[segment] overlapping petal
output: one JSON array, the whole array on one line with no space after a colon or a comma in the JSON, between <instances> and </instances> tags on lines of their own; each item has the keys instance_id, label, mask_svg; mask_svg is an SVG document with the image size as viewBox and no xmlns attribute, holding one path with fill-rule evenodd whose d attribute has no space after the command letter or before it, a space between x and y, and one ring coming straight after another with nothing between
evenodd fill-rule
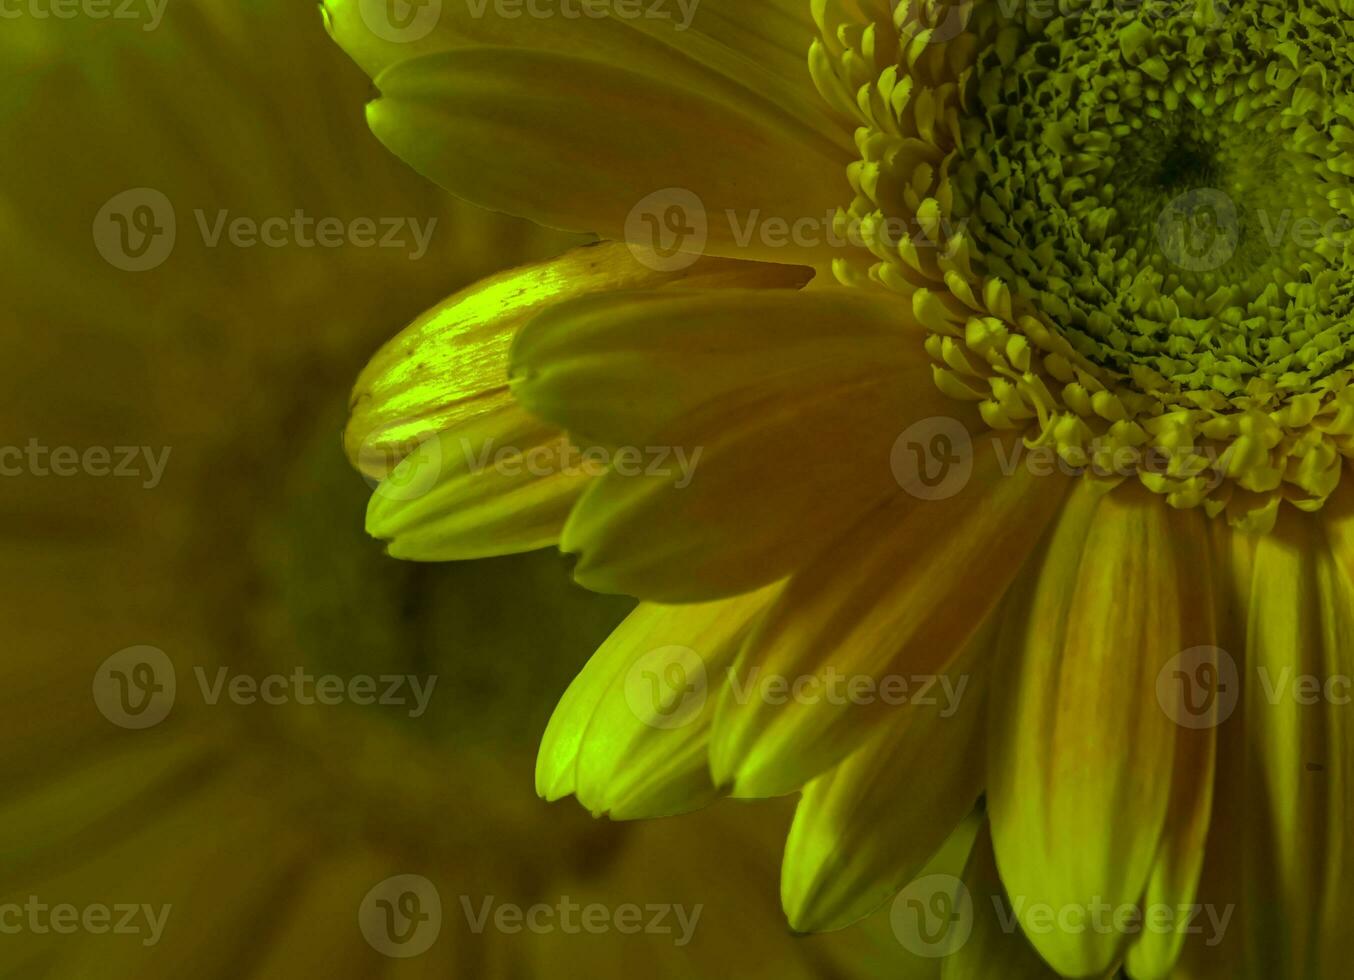
<instances>
[{"instance_id":1,"label":"overlapping petal","mask_svg":"<svg viewBox=\"0 0 1354 980\"><path fill-rule=\"evenodd\" d=\"M575 577L590 588L670 602L709 600L759 587L789 574L873 507L901 493L889 461L897 434L912 420L952 409L931 382L919 329L897 302L862 292L826 290L795 294L745 291L600 297L560 308L524 328L513 355L514 391L526 407L586 439L608 445L659 447L691 462L683 474L608 475L591 488L569 519L561 546L580 555Z\"/></svg>"},{"instance_id":2,"label":"overlapping petal","mask_svg":"<svg viewBox=\"0 0 1354 980\"><path fill-rule=\"evenodd\" d=\"M663 272L644 265L623 245L601 244L498 275L458 293L411 324L382 348L356 383L345 444L352 463L379 484L368 511L368 532L389 542L392 556L423 561L461 560L526 551L555 544L571 508L591 480L605 472L608 458L572 443L558 427L531 416L516 404L508 384L508 353L517 332L530 317L572 298L616 289L729 288L795 289L811 274L804 268L704 258L683 269Z\"/></svg>"},{"instance_id":3,"label":"overlapping petal","mask_svg":"<svg viewBox=\"0 0 1354 980\"><path fill-rule=\"evenodd\" d=\"M985 718L980 683L969 672L981 658L971 656L940 683L919 682L910 692L899 688L894 696L915 700L914 709L863 748L806 787L788 837L782 877L782 899L791 927L805 932L844 928L869 914L913 879L974 807L983 789L985 762ZM985 643L975 653L986 653Z\"/></svg>"},{"instance_id":4,"label":"overlapping petal","mask_svg":"<svg viewBox=\"0 0 1354 980\"><path fill-rule=\"evenodd\" d=\"M1093 928L1097 906L1117 910L1136 905L1145 892L1157 860L1171 802L1177 724L1156 698L1158 676L1181 651L1215 642L1205 518L1197 512L1171 512L1140 488L1128 487L1104 496L1085 483L1078 485L1048 540L1046 553L1019 593L1003 626L998 685L1006 696L994 699L989 746L989 805L998 863L1013 904L1031 941L1054 968L1068 977L1104 972L1119 960L1128 938L1119 928ZM1059 927L1049 930L1034 922L1030 909L1051 908Z\"/></svg>"},{"instance_id":5,"label":"overlapping petal","mask_svg":"<svg viewBox=\"0 0 1354 980\"><path fill-rule=\"evenodd\" d=\"M545 51L476 47L399 62L376 78L382 96L368 106L368 123L377 137L418 172L471 203L565 230L595 233L614 240L645 241L687 251L822 266L845 252L828 234L850 153L816 134L794 117L750 111L738 104L693 92L670 80L566 54ZM794 236L764 234L773 227L811 229ZM678 223L662 227L676 205ZM661 223L656 230L644 225L646 216Z\"/></svg>"},{"instance_id":6,"label":"overlapping petal","mask_svg":"<svg viewBox=\"0 0 1354 980\"><path fill-rule=\"evenodd\" d=\"M769 603L775 587L728 600L686 608L642 603L599 649L561 699L543 739L537 765L537 792L551 801L572 793L593 812L621 819L664 816L696 809L719 795L708 774L707 748L717 694L727 681L727 669L748 629Z\"/></svg>"},{"instance_id":7,"label":"overlapping petal","mask_svg":"<svg viewBox=\"0 0 1354 980\"><path fill-rule=\"evenodd\" d=\"M1056 980L1060 975L1043 961L1020 930L998 872L989 826L984 822L964 870L962 885L972 906L967 938L942 961L941 980L986 980L998 976L1005 980Z\"/></svg>"},{"instance_id":8,"label":"overlapping petal","mask_svg":"<svg viewBox=\"0 0 1354 980\"><path fill-rule=\"evenodd\" d=\"M1008 446L985 440L976 445L971 476L953 495L927 500L901 491L845 533L835 536L806 562L749 641L737 667L744 681L761 673L794 678L836 673L876 687L885 677L942 677L998 606L1059 507L1070 482L1059 475L1043 478L1024 466L1009 470ZM879 698L777 706L754 700L740 705L725 697L718 720L712 763L717 780L731 784L739 795L777 795L795 790L851 753L884 725L900 723L911 706L894 706Z\"/></svg>"},{"instance_id":9,"label":"overlapping petal","mask_svg":"<svg viewBox=\"0 0 1354 980\"><path fill-rule=\"evenodd\" d=\"M1350 817L1349 780L1354 749L1348 718L1354 630L1354 592L1342 567L1348 541L1347 518L1337 510L1329 534L1319 518L1287 513L1274 533L1250 542L1239 570L1249 603L1246 621L1245 673L1242 690L1245 744L1242 766L1242 891L1231 900L1242 904L1246 968L1255 977L1291 978L1334 975L1347 958L1334 938L1347 921L1350 898Z\"/></svg>"},{"instance_id":10,"label":"overlapping petal","mask_svg":"<svg viewBox=\"0 0 1354 980\"><path fill-rule=\"evenodd\" d=\"M543 4L506 13L492 0L425 4L403 19L394 18L386 0L323 0L322 8L328 32L373 79L393 65L422 56L474 47L502 47L564 54L677 82L693 92L811 123L821 136L849 147L843 127L832 123L814 88L804 56L817 29L807 4L799 0L678 0L622 9L576 8L568 17L565 5Z\"/></svg>"},{"instance_id":11,"label":"overlapping petal","mask_svg":"<svg viewBox=\"0 0 1354 980\"><path fill-rule=\"evenodd\" d=\"M664 271L642 264L624 244L603 243L566 252L557 258L500 273L451 296L399 332L372 358L354 385L344 445L351 460L365 474L379 480L428 435L492 413L512 403L507 374L509 350L519 329L530 319L557 304L595 293L683 286L691 287L796 288L806 283L809 273L801 268L703 258L682 269Z\"/></svg>"}]
</instances>

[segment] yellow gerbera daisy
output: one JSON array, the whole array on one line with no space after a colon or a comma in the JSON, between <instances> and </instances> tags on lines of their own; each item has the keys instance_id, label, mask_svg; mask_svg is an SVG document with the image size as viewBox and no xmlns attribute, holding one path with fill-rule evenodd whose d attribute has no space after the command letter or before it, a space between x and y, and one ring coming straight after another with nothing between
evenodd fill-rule
<instances>
[{"instance_id":1,"label":"yellow gerbera daisy","mask_svg":"<svg viewBox=\"0 0 1354 980\"><path fill-rule=\"evenodd\" d=\"M2 371L9 434L0 446L1 580L11 607L1 668L0 976L126 980L171 978L678 976L895 977L906 965L882 920L867 937L794 941L764 895L783 807L711 810L699 821L632 829L549 813L529 785L533 726L544 726L555 690L631 605L571 587L550 554L480 566L417 568L389 563L358 526L367 491L338 452L345 386L392 316L403 317L498 265L549 254L578 241L455 203L401 166L368 134L356 109L369 83L327 39L311 8L253 0L170 4L162 24L112 19L120 5L61 6L73 19L25 19L0 31L1 247L6 273L0 316L11 344ZM301 211L315 220L415 219L438 228L422 258L359 239L246 244L200 238L197 211L212 229L220 211L260 224ZM169 203L139 240L97 216L134 216L152 201ZM126 269L126 259L153 254L173 226L179 234L155 268ZM322 678L347 680L345 704L316 703Z\"/></svg>"},{"instance_id":2,"label":"yellow gerbera daisy","mask_svg":"<svg viewBox=\"0 0 1354 980\"><path fill-rule=\"evenodd\" d=\"M619 818L670 815L725 796L801 795L785 856L781 896L793 927L844 927L892 897L899 938L944 956L944 976L1331 977L1340 974L1339 929L1354 905L1354 731L1348 714L1354 631L1354 491L1341 479L1354 447L1349 345L1354 103L1347 53L1354 10L1339 1L1115 4L810 0L708 0L684 23L673 5L596 4L592 19L447 8L395 35L360 2L325 2L330 32L376 80L371 129L412 166L469 202L615 241L498 277L441 305L390 343L358 382L347 442L354 462L383 482L367 521L398 557L442 561L559 543L585 587L646 600L591 660L559 705L538 757L538 789ZM917 872L975 808L983 823L962 881Z\"/></svg>"}]
</instances>

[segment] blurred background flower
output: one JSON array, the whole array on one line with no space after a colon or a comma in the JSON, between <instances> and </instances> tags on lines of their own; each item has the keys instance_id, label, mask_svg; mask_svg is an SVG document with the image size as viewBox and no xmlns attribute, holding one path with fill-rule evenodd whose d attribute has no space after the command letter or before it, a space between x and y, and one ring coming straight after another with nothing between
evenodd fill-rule
<instances>
[{"instance_id":1,"label":"blurred background flower","mask_svg":"<svg viewBox=\"0 0 1354 980\"><path fill-rule=\"evenodd\" d=\"M0 32L0 251L5 267L0 323L10 341L0 372L5 431L0 578L11 604L6 655L1 660L0 975L29 977L584 976L896 977L928 974L925 961L906 961L884 912L864 928L829 937L791 938L778 914L776 865L789 811L783 803L725 804L683 821L615 825L538 801L531 780L536 744L560 692L629 605L576 590L552 553L468 564L416 566L391 561L360 530L369 488L349 470L340 447L349 381L380 342L443 296L494 270L556 253L580 241L459 205L408 171L369 136L360 111L370 83L328 39L311 5L201 0L135 8L132 17L36 17L28 4ZM322 677L361 678L404 677L397 704L309 703ZM664 931L621 929L616 909L669 905ZM539 931L496 916L501 907L543 905ZM612 924L591 933L570 906L603 905ZM399 239L388 248L378 241L397 219Z\"/></svg>"}]
</instances>

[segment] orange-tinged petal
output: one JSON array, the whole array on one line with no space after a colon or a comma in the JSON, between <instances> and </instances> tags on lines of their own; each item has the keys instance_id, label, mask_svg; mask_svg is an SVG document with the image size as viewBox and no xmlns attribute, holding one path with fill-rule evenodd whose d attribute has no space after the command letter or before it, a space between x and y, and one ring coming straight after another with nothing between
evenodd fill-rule
<instances>
[{"instance_id":1,"label":"orange-tinged petal","mask_svg":"<svg viewBox=\"0 0 1354 980\"><path fill-rule=\"evenodd\" d=\"M407 164L452 193L479 206L524 217L546 226L681 251L820 266L844 255L848 244L832 239L829 220L849 186L844 175L851 152L822 138L792 115L757 113L626 69L562 54L501 48L470 48L400 62L376 78L381 96L367 107L371 131ZM798 235L779 233L799 225Z\"/></svg>"},{"instance_id":2,"label":"orange-tinged petal","mask_svg":"<svg viewBox=\"0 0 1354 980\"><path fill-rule=\"evenodd\" d=\"M1060 475L1040 477L1022 466L1007 472L1008 446L980 441L969 480L952 495L930 501L900 492L886 506L864 517L851 531L811 558L751 637L737 667L743 684L760 675L795 678L833 673L877 689L883 677L925 678L942 676L998 606L1059 507L1071 481ZM726 694L718 719L711 761L717 780L730 783L737 795L764 796L792 792L847 756L883 726L898 724L910 706L893 706L878 697L775 706L754 700L739 704Z\"/></svg>"},{"instance_id":3,"label":"orange-tinged petal","mask_svg":"<svg viewBox=\"0 0 1354 980\"><path fill-rule=\"evenodd\" d=\"M989 742L989 807L998 862L1014 907L1031 942L1057 971L1072 977L1103 973L1119 960L1129 937L1126 929L1093 927L1098 908L1114 911L1135 907L1146 889L1159 852L1170 802L1177 727L1156 698L1158 676L1181 651L1214 643L1205 518L1197 512L1175 512L1140 487L1129 486L1102 496L1088 483L1080 483L1050 536L1045 554L1012 604L1002 628L999 674ZM1054 928L1035 914L1051 908Z\"/></svg>"},{"instance_id":4,"label":"orange-tinged petal","mask_svg":"<svg viewBox=\"0 0 1354 980\"><path fill-rule=\"evenodd\" d=\"M566 54L668 80L694 92L754 109L813 121L815 131L849 149L849 130L830 118L812 82L806 56L817 29L804 0L680 0L658 7L649 2L635 15L623 16L613 7L581 24L577 17L500 16L493 0L425 3L397 23L391 18L389 0L322 0L322 10L329 33L373 79L393 65L425 55L477 46L514 48Z\"/></svg>"},{"instance_id":5,"label":"orange-tinged petal","mask_svg":"<svg viewBox=\"0 0 1354 980\"><path fill-rule=\"evenodd\" d=\"M983 789L985 720L980 684L969 672L982 657L966 657L945 679L960 683L910 693L918 704L907 716L804 789L787 842L782 875L782 901L792 928L805 932L836 929L851 925L887 901L919 873L957 825L972 811Z\"/></svg>"},{"instance_id":6,"label":"orange-tinged petal","mask_svg":"<svg viewBox=\"0 0 1354 980\"><path fill-rule=\"evenodd\" d=\"M513 352L514 391L525 406L590 442L613 446L654 447L672 454L668 465L653 473L610 473L586 494L567 524L561 546L580 555L575 577L590 588L668 602L701 601L744 592L787 575L846 530L871 507L902 493L890 467L894 442L910 421L958 409L934 388L920 330L904 305L882 295L836 289L794 294L744 291L620 295L573 303L533 322L522 333Z\"/></svg>"}]
</instances>

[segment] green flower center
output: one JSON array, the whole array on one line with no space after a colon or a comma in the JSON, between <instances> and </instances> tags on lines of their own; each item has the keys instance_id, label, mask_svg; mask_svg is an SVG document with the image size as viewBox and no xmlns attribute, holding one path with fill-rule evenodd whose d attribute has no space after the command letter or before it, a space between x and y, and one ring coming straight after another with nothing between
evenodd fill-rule
<instances>
[{"instance_id":1,"label":"green flower center","mask_svg":"<svg viewBox=\"0 0 1354 980\"><path fill-rule=\"evenodd\" d=\"M813 6L821 31L809 65L823 98L854 124L860 159L847 170L854 196L837 221L861 230L873 260L836 263L845 284L898 292L929 331L938 385L956 399L975 402L990 427L1056 450L1067 464L1111 486L1134 478L1178 508L1200 506L1246 530L1267 530L1285 502L1310 511L1319 508L1339 484L1345 456L1354 455L1354 187L1354 61L1349 55L1354 12L1345 1L1171 0L821 0Z\"/></svg>"},{"instance_id":2,"label":"green flower center","mask_svg":"<svg viewBox=\"0 0 1354 980\"><path fill-rule=\"evenodd\" d=\"M967 152L955 171L956 215L969 220L977 265L1051 317L1078 352L1097 365L1128 375L1149 371L1181 389L1237 396L1257 379L1278 393L1308 391L1350 362L1350 267L1349 162L1335 137L1340 121L1331 94L1343 91L1343 77L1326 67L1349 63L1341 21L1328 15L1253 2L1221 12L1208 3L1154 1L1145 5L1073 4L1056 20L1041 19L1023 5L991 4L983 14L996 20L991 42L975 59L977 106L962 122Z\"/></svg>"}]
</instances>

